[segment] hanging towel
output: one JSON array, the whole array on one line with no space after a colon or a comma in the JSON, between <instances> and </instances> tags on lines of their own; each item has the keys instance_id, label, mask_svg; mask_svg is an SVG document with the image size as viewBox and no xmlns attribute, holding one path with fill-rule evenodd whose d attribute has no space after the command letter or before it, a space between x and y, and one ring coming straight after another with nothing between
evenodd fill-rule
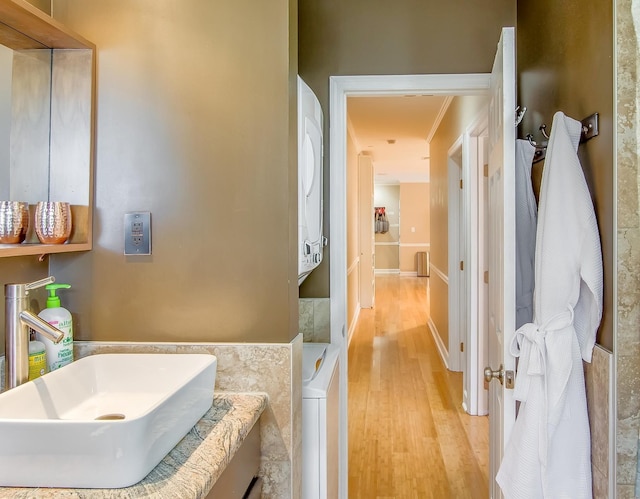
<instances>
[{"instance_id":1,"label":"hanging towel","mask_svg":"<svg viewBox=\"0 0 640 499\"><path fill-rule=\"evenodd\" d=\"M528 141L518 139L516 143L515 179L516 189L515 193L516 213L516 329L533 320L533 302L534 280L535 249L537 218L537 205L532 187L531 176L532 165L535 153L535 146Z\"/></svg>"},{"instance_id":2,"label":"hanging towel","mask_svg":"<svg viewBox=\"0 0 640 499\"><path fill-rule=\"evenodd\" d=\"M576 153L581 133L581 123L558 112L554 117L542 179L535 256L534 320L516 331L511 352L519 358L514 397L521 402L518 415L509 439L497 479L506 498L549 498L592 499L590 438L582 360L590 362L596 334L602 315L603 278L601 249L597 223L590 194Z\"/></svg>"}]
</instances>

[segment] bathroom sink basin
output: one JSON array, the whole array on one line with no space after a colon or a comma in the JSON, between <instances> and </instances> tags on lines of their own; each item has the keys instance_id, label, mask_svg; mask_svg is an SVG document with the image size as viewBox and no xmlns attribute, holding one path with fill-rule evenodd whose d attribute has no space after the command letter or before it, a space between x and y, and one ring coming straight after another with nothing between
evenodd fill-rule
<instances>
[{"instance_id":1,"label":"bathroom sink basin","mask_svg":"<svg viewBox=\"0 0 640 499\"><path fill-rule=\"evenodd\" d=\"M0 486L84 488L118 488L131 485L143 479L186 434L212 405L217 360L215 356L204 354L101 354L80 359L60 369L0 394Z\"/></svg>"}]
</instances>

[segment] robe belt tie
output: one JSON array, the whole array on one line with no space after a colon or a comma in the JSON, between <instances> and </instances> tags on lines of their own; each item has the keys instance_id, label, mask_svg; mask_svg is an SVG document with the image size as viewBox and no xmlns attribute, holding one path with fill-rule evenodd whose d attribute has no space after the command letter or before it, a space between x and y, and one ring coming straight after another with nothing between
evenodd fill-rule
<instances>
[{"instance_id":1,"label":"robe belt tie","mask_svg":"<svg viewBox=\"0 0 640 499\"><path fill-rule=\"evenodd\" d=\"M547 426L549 419L549 405L548 401L549 383L547 368L547 338L549 334L557 334L573 325L574 313L572 307L568 307L565 311L559 313L552 317L543 324L527 323L520 327L515 333L510 346L510 353L520 359L517 370L514 394L515 399L523 402L527 401L533 379L540 379L543 392L543 406L539 410L542 420L539 426L540 435L539 444L539 457L542 464L546 466L547 458ZM566 352L566 358L570 362L571 352Z\"/></svg>"}]
</instances>

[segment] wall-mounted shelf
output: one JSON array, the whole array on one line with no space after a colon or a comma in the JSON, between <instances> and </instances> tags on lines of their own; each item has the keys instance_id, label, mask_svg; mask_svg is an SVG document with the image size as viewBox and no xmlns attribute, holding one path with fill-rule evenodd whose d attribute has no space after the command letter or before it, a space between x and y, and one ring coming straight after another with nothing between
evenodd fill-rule
<instances>
[{"instance_id":1,"label":"wall-mounted shelf","mask_svg":"<svg viewBox=\"0 0 640 499\"><path fill-rule=\"evenodd\" d=\"M63 253L70 252L87 251L91 249L92 245L88 243L47 244L31 243L24 243L20 244L0 244L0 257L13 257L18 256L41 255Z\"/></svg>"},{"instance_id":2,"label":"wall-mounted shelf","mask_svg":"<svg viewBox=\"0 0 640 499\"><path fill-rule=\"evenodd\" d=\"M8 244L0 245L0 257L9 257L85 251L92 249L95 70L95 45L67 28L50 16L24 0L0 0L0 44L12 50L13 65L10 96L12 113L10 118L11 134L11 165L6 172L0 170L0 179L5 187L0 198L28 202L33 206L38 201L65 201L71 203L73 226L69 242L60 245L40 244L30 227L25 243L12 245ZM34 53L43 54L42 60L50 61L49 66L43 69L31 63L36 57ZM37 105L36 109L43 118L34 124L31 111ZM41 90L33 90L35 82L46 81ZM34 179L46 179L38 184ZM33 225L33 212L29 220Z\"/></svg>"},{"instance_id":3,"label":"wall-mounted shelf","mask_svg":"<svg viewBox=\"0 0 640 499\"><path fill-rule=\"evenodd\" d=\"M66 49L94 49L95 45L73 32L47 14L24 0L1 0L0 5L0 21L2 25L0 29L0 43L15 50L39 48Z\"/></svg>"}]
</instances>

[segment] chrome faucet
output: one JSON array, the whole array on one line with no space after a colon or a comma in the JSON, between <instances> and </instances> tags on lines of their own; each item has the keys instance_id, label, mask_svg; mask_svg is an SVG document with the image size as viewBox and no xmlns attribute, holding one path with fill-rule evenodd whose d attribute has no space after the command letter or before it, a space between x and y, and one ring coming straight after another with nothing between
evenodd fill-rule
<instances>
[{"instance_id":1,"label":"chrome faucet","mask_svg":"<svg viewBox=\"0 0 640 499\"><path fill-rule=\"evenodd\" d=\"M30 329L37 331L55 343L59 343L64 338L64 333L39 317L29 310L29 291L54 282L55 278L51 276L28 284L5 284L5 390L13 388L28 381L29 369L29 351Z\"/></svg>"}]
</instances>

